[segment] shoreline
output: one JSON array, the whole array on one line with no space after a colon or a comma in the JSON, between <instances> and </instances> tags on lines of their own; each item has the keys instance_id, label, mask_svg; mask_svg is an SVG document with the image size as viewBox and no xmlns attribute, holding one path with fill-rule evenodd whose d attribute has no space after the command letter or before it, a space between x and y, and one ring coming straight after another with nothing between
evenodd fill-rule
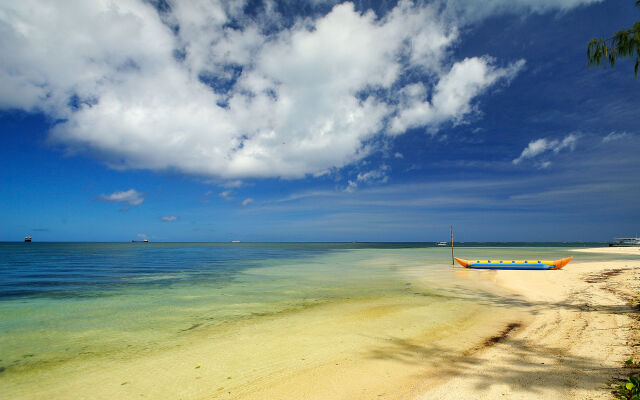
<instances>
[{"instance_id":1,"label":"shoreline","mask_svg":"<svg viewBox=\"0 0 640 400\"><path fill-rule=\"evenodd\" d=\"M151 348L140 354L114 354L109 357L69 360L49 368L26 371L5 370L0 387L0 397L33 399L84 398L109 399L113 398L256 399L274 398L291 399L369 399L378 397L407 399L426 383L421 377L426 377L430 386L442 381L433 362L448 363L459 356L460 342L468 341L471 347L502 327L509 317L494 318L486 307L442 293L436 294L412 284L405 295L355 299L317 305L297 312L260 316L252 320L238 321L217 329L194 329L185 331L185 340L171 348ZM434 297L439 303L432 304Z\"/></svg>"},{"instance_id":2,"label":"shoreline","mask_svg":"<svg viewBox=\"0 0 640 400\"><path fill-rule=\"evenodd\" d=\"M570 251L581 253L606 254L617 255L635 255L640 256L640 247L636 246L627 246L625 247L613 247L591 248L577 249L573 249Z\"/></svg>"},{"instance_id":3,"label":"shoreline","mask_svg":"<svg viewBox=\"0 0 640 400\"><path fill-rule=\"evenodd\" d=\"M4 371L0 397L42 398L105 398L264 399L426 399L493 398L536 399L610 398L611 389L604 385L614 377L626 377L631 370L623 362L631 356L636 356L638 310L635 306L640 276L640 260L625 259L626 253L616 253L601 261L575 261L558 271L494 271L452 268L444 275L455 283L448 292L432 285L428 264L404 268L399 282L409 282L404 295L341 300L283 314L263 315L246 323L239 321L224 329L206 329L197 325L183 331L184 339L167 349L152 346L142 353L120 354L99 358L64 362L57 371L33 371L16 380L7 380L14 372ZM393 259L379 259L381 265L393 264ZM609 248L583 250L598 252Z\"/></svg>"},{"instance_id":4,"label":"shoreline","mask_svg":"<svg viewBox=\"0 0 640 400\"><path fill-rule=\"evenodd\" d=\"M441 386L428 390L413 398L422 400L467 398L482 399L508 398L513 399L611 399L618 379L624 379L639 368L637 364L625 365L625 360L638 356L638 310L636 306L640 273L640 260L613 259L601 261L577 261L575 259L563 269L556 271L482 271L483 277L510 292L510 300L522 305L532 317L530 321L513 327L492 346L474 357L474 364L464 370L452 371L451 376ZM602 253L621 256L628 254L625 248L574 249L573 252Z\"/></svg>"}]
</instances>

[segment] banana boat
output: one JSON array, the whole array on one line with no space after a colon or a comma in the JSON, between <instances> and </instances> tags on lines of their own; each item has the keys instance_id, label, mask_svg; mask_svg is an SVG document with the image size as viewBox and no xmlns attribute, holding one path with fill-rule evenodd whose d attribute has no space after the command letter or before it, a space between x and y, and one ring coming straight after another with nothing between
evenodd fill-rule
<instances>
[{"instance_id":1,"label":"banana boat","mask_svg":"<svg viewBox=\"0 0 640 400\"><path fill-rule=\"evenodd\" d=\"M548 260L468 260L457 258L454 259L461 265L466 268L481 269L494 269L517 270L551 270L560 269L570 262L573 257L570 257L552 261Z\"/></svg>"}]
</instances>

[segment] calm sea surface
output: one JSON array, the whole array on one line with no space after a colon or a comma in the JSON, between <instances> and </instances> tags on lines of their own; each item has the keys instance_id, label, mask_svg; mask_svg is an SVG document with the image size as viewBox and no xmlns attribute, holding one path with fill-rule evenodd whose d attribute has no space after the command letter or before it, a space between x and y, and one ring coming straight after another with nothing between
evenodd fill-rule
<instances>
[{"instance_id":1,"label":"calm sea surface","mask_svg":"<svg viewBox=\"0 0 640 400\"><path fill-rule=\"evenodd\" d=\"M449 248L439 248L429 243L157 243L35 243L0 243L0 374L18 374L39 368L52 368L67 361L95 357L116 357L171 346L194 332L212 330L231 323L304 310L319 304L386 297L403 298L420 295L420 301L437 309L474 310L456 306L459 302L474 302L472 291L459 291L464 284L452 274ZM598 260L606 256L571 254L569 248L602 246L594 243L528 244L466 243L456 248L456 256L472 258L521 258L554 259L572 255L581 259Z\"/></svg>"}]
</instances>

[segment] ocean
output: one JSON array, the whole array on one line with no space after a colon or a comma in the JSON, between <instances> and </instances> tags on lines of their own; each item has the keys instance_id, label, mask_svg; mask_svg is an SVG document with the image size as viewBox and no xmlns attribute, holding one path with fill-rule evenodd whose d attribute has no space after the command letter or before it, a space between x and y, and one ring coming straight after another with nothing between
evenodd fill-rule
<instances>
[{"instance_id":1,"label":"ocean","mask_svg":"<svg viewBox=\"0 0 640 400\"><path fill-rule=\"evenodd\" d=\"M435 343L466 330L481 333L514 317L515 304L474 274L451 265L450 249L420 243L32 243L0 243L0 397L19 395L26 398L48 397L55 386L66 387L79 397L134 396L160 388L144 382L145 369L173 365L203 374L186 392L158 391L162 398L207 396L212 391L249 398L272 380L281 379L291 367L302 362L310 368L324 368L336 359L365 360L380 356L389 340ZM570 253L569 248L602 246L594 243L464 243L456 247L456 255L465 258L515 258L556 259L572 255L591 260L604 259L604 256ZM95 381L111 383L97 390ZM132 378L118 376L126 369ZM145 366L152 359L153 367ZM61 399L67 396L58 390Z\"/></svg>"}]
</instances>

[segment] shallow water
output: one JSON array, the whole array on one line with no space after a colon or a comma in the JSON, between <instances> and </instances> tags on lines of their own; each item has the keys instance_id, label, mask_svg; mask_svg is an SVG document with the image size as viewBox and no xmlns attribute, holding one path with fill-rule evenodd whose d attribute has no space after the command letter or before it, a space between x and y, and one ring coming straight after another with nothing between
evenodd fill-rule
<instances>
[{"instance_id":1,"label":"shallow water","mask_svg":"<svg viewBox=\"0 0 640 400\"><path fill-rule=\"evenodd\" d=\"M193 343L217 344L228 349L222 358L228 367L220 375L246 370L246 346L232 351L236 342L265 343L252 358L266 369L284 368L271 360L284 357L275 343L296 331L299 353L310 352L305 337L323 337L324 353L317 353L318 364L338 353L373 351L374 337L421 337L423 342L438 337L460 325L488 318L496 307L505 307L485 293L472 276L461 276L450 263L450 249L416 244L249 244L189 243L171 244L149 243L4 243L0 245L0 355L0 385L19 382L23 394L37 388L40 373L65 379L69 366L77 371L83 365L108 360L139 359L186 347ZM554 259L572 255L566 247L476 247L456 248L456 256L471 258L517 258ZM606 256L579 254L580 259L597 260ZM344 345L343 334L350 338L352 345ZM245 373L247 382L257 378ZM334 318L343 319L341 326Z\"/></svg>"}]
</instances>

